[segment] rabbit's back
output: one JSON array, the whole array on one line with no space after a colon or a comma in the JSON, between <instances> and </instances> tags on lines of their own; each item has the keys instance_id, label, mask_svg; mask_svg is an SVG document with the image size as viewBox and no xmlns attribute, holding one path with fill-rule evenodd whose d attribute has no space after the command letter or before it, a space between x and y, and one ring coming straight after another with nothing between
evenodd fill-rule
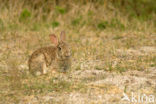
<instances>
[{"instance_id":1,"label":"rabbit's back","mask_svg":"<svg viewBox=\"0 0 156 104\"><path fill-rule=\"evenodd\" d=\"M29 71L34 74L34 72L39 71L42 73L43 71L43 67L45 67L50 66L53 60L55 60L56 56L56 51L55 47L51 46L47 47L44 47L37 50L33 52L29 59L28 63L29 65Z\"/></svg>"}]
</instances>

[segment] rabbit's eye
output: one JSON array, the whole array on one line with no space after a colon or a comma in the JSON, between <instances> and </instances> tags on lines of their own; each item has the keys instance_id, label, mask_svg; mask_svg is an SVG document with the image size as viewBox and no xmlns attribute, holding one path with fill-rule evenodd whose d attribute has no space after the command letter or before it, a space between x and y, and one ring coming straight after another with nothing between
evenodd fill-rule
<instances>
[{"instance_id":1,"label":"rabbit's eye","mask_svg":"<svg viewBox=\"0 0 156 104\"><path fill-rule=\"evenodd\" d=\"M61 50L60 46L59 48L58 46L59 52Z\"/></svg>"}]
</instances>

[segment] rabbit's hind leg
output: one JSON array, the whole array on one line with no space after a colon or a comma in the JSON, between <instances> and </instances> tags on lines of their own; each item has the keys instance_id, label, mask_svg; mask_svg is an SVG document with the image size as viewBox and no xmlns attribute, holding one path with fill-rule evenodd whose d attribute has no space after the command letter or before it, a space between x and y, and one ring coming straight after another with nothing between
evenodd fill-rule
<instances>
[{"instance_id":1,"label":"rabbit's hind leg","mask_svg":"<svg viewBox=\"0 0 156 104\"><path fill-rule=\"evenodd\" d=\"M42 73L42 63L37 63L39 64L33 63L32 62L33 65L31 67L30 73L35 76L40 76Z\"/></svg>"},{"instance_id":2,"label":"rabbit's hind leg","mask_svg":"<svg viewBox=\"0 0 156 104\"><path fill-rule=\"evenodd\" d=\"M39 76L42 75L47 74L48 70L48 69L45 62L40 62L40 64L38 64L38 66L36 68L35 76Z\"/></svg>"},{"instance_id":3,"label":"rabbit's hind leg","mask_svg":"<svg viewBox=\"0 0 156 104\"><path fill-rule=\"evenodd\" d=\"M33 60L31 65L32 67L33 73L35 76L39 76L47 73L48 69L46 65L45 58L44 60L44 56L45 55L41 54L39 56L34 59Z\"/></svg>"}]
</instances>

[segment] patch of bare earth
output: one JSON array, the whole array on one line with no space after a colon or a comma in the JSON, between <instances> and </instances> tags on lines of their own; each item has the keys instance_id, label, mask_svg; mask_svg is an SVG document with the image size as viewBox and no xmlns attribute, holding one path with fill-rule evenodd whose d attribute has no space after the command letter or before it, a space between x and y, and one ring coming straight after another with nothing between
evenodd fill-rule
<instances>
[{"instance_id":1,"label":"patch of bare earth","mask_svg":"<svg viewBox=\"0 0 156 104\"><path fill-rule=\"evenodd\" d=\"M39 96L37 95L24 97L21 101L21 104L24 102L30 103L32 104L41 102L44 103L49 103L74 104L100 104L127 104L128 102L120 100L123 98L123 93L125 93L130 96L131 92L132 92L137 95L138 93L142 94L151 95L151 94L155 96L156 95L155 90L156 92L156 68L154 67L144 71L130 71L125 72L121 73L123 74L106 72L102 70L89 70L77 71L73 72L72 77L70 74L70 79L73 83L73 81L76 83L80 82L83 83L87 86L87 88L85 92L72 91L74 92L62 92L64 93L49 92L48 94ZM62 76L62 78L66 78L68 76Z\"/></svg>"}]
</instances>

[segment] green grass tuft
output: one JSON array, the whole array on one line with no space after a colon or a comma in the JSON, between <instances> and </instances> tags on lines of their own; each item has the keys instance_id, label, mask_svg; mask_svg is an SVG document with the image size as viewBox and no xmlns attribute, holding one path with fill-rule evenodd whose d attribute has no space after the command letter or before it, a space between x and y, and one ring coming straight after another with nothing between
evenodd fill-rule
<instances>
[{"instance_id":1,"label":"green grass tuft","mask_svg":"<svg viewBox=\"0 0 156 104\"><path fill-rule=\"evenodd\" d=\"M56 6L55 8L56 12L61 13L59 14L64 14L68 11L66 9L59 6Z\"/></svg>"},{"instance_id":2,"label":"green grass tuft","mask_svg":"<svg viewBox=\"0 0 156 104\"><path fill-rule=\"evenodd\" d=\"M31 16L31 12L27 9L23 9L23 10L20 15L19 20L23 22L28 21L29 20Z\"/></svg>"},{"instance_id":3,"label":"green grass tuft","mask_svg":"<svg viewBox=\"0 0 156 104\"><path fill-rule=\"evenodd\" d=\"M55 28L59 26L61 24L57 21L53 21L51 24L53 29L54 28Z\"/></svg>"}]
</instances>

